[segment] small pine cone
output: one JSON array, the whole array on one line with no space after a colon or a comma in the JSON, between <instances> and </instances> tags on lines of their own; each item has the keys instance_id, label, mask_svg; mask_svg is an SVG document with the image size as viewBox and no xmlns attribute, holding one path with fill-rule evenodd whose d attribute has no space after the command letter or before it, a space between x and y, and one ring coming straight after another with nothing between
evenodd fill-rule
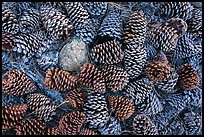
<instances>
[{"instance_id":1,"label":"small pine cone","mask_svg":"<svg viewBox=\"0 0 204 137\"><path fill-rule=\"evenodd\" d=\"M174 90L174 88L176 84L178 79L178 75L173 68L171 68L170 73L170 75L168 79L157 84L156 85L157 88L164 93L173 93L177 90Z\"/></svg>"},{"instance_id":2,"label":"small pine cone","mask_svg":"<svg viewBox=\"0 0 204 137\"><path fill-rule=\"evenodd\" d=\"M108 15L106 16L101 24L100 28L99 29L98 35L101 37L110 37L117 40L120 40L122 36L123 29L123 25L122 18L121 19L120 14L114 11L110 11Z\"/></svg>"},{"instance_id":3,"label":"small pine cone","mask_svg":"<svg viewBox=\"0 0 204 137\"><path fill-rule=\"evenodd\" d=\"M187 130L189 136L190 135L197 135L202 129L202 117L200 115L193 112L188 112L184 114L183 122Z\"/></svg>"},{"instance_id":4,"label":"small pine cone","mask_svg":"<svg viewBox=\"0 0 204 137\"><path fill-rule=\"evenodd\" d=\"M60 12L54 8L51 7L47 5L43 6L42 6L40 10L41 16L43 23L44 26L50 35L56 40L63 40L63 41L70 37L73 33L73 27L69 19L64 15Z\"/></svg>"},{"instance_id":5,"label":"small pine cone","mask_svg":"<svg viewBox=\"0 0 204 137\"><path fill-rule=\"evenodd\" d=\"M83 107L84 113L85 111L86 118L86 122L90 128L96 128L100 125L105 125L107 123L109 116L107 103L104 95L100 94L101 93L93 92L93 94L90 90L88 93L87 99Z\"/></svg>"},{"instance_id":6,"label":"small pine cone","mask_svg":"<svg viewBox=\"0 0 204 137\"><path fill-rule=\"evenodd\" d=\"M47 131L47 135L60 135L60 132L58 126L55 127L51 128L48 128Z\"/></svg>"},{"instance_id":7,"label":"small pine cone","mask_svg":"<svg viewBox=\"0 0 204 137\"><path fill-rule=\"evenodd\" d=\"M192 13L193 7L190 2L162 2L160 6L161 14L166 15L170 17L176 17L180 18L184 20L187 20L191 18L192 17Z\"/></svg>"},{"instance_id":8,"label":"small pine cone","mask_svg":"<svg viewBox=\"0 0 204 137\"><path fill-rule=\"evenodd\" d=\"M136 11L130 15L129 20L124 29L123 36L122 40L124 44L132 43L132 42L136 44L134 45L141 45L139 44L143 45L145 40L146 34L146 18L143 12L141 11Z\"/></svg>"},{"instance_id":9,"label":"small pine cone","mask_svg":"<svg viewBox=\"0 0 204 137\"><path fill-rule=\"evenodd\" d=\"M9 95L13 95L20 96L24 95L28 93L31 93L37 90L37 88L32 82L30 78L24 73L18 70L19 69L13 69L15 70L11 70L7 72L6 73L2 78L3 90L3 92L7 93Z\"/></svg>"},{"instance_id":10,"label":"small pine cone","mask_svg":"<svg viewBox=\"0 0 204 137\"><path fill-rule=\"evenodd\" d=\"M66 97L65 98L66 102L72 107L75 109L81 109L83 106L86 100L86 92L82 90L79 88L69 91L68 92Z\"/></svg>"},{"instance_id":11,"label":"small pine cone","mask_svg":"<svg viewBox=\"0 0 204 137\"><path fill-rule=\"evenodd\" d=\"M134 113L135 109L135 107L132 101L131 102L128 98L121 96L109 96L108 100L109 104L110 107L113 114L118 120L123 121L128 118Z\"/></svg>"},{"instance_id":12,"label":"small pine cone","mask_svg":"<svg viewBox=\"0 0 204 137\"><path fill-rule=\"evenodd\" d=\"M187 21L188 27L188 31L194 33L194 34L199 36L200 34L202 37L202 11L198 9L193 9L192 12L193 12L192 14L192 18L188 20Z\"/></svg>"},{"instance_id":13,"label":"small pine cone","mask_svg":"<svg viewBox=\"0 0 204 137\"><path fill-rule=\"evenodd\" d=\"M122 130L121 126L120 121L113 117L110 117L110 118L106 125L102 126L101 125L98 129L101 133L101 135L121 135L122 134Z\"/></svg>"},{"instance_id":14,"label":"small pine cone","mask_svg":"<svg viewBox=\"0 0 204 137\"><path fill-rule=\"evenodd\" d=\"M105 14L107 10L108 6L107 2L83 2L83 5L84 7L92 17L96 18L100 16Z\"/></svg>"},{"instance_id":15,"label":"small pine cone","mask_svg":"<svg viewBox=\"0 0 204 137\"><path fill-rule=\"evenodd\" d=\"M21 120L22 120L27 110L27 104L17 104L19 105L7 106L3 106L2 109L2 130L7 130L12 128L15 127L16 124Z\"/></svg>"},{"instance_id":16,"label":"small pine cone","mask_svg":"<svg viewBox=\"0 0 204 137\"><path fill-rule=\"evenodd\" d=\"M126 86L129 81L128 75L127 75L126 71L123 70L123 69L113 65L108 65L100 68L102 72L105 79L105 81L107 88L111 89L111 91L115 92L121 90Z\"/></svg>"},{"instance_id":17,"label":"small pine cone","mask_svg":"<svg viewBox=\"0 0 204 137\"><path fill-rule=\"evenodd\" d=\"M186 99L188 103L188 105L197 106L195 107L202 106L202 89L198 87L198 88L191 90L185 90L183 94L184 94L184 99Z\"/></svg>"},{"instance_id":18,"label":"small pine cone","mask_svg":"<svg viewBox=\"0 0 204 137\"><path fill-rule=\"evenodd\" d=\"M121 47L122 45L119 41L113 40L112 41L108 41L104 43L96 45L92 50L91 58L96 62L104 65L115 64L116 64L122 61L122 60L124 56L124 54Z\"/></svg>"},{"instance_id":19,"label":"small pine cone","mask_svg":"<svg viewBox=\"0 0 204 137\"><path fill-rule=\"evenodd\" d=\"M78 78L79 83L83 85L93 89L96 90L101 93L105 93L106 91L105 82L104 78L101 74L101 70L98 69L98 68L91 64L84 64L81 68L81 70L79 74L79 80Z\"/></svg>"},{"instance_id":20,"label":"small pine cone","mask_svg":"<svg viewBox=\"0 0 204 137\"><path fill-rule=\"evenodd\" d=\"M46 87L50 89L56 90L60 92L64 92L69 90L71 89L75 89L75 88L77 84L77 79L76 77L71 75L69 72L62 70L58 69L60 68L51 67L53 68L49 69L48 70L46 73L45 81L44 82Z\"/></svg>"},{"instance_id":21,"label":"small pine cone","mask_svg":"<svg viewBox=\"0 0 204 137\"><path fill-rule=\"evenodd\" d=\"M4 32L13 33L11 34L16 34L18 32L19 28L18 22L17 18L11 9L6 8L2 8L2 31Z\"/></svg>"},{"instance_id":22,"label":"small pine cone","mask_svg":"<svg viewBox=\"0 0 204 137\"><path fill-rule=\"evenodd\" d=\"M138 116L137 114L133 121L133 125L134 133L137 135L158 135L158 132L156 127L153 123L149 117L143 114L139 114Z\"/></svg>"},{"instance_id":23,"label":"small pine cone","mask_svg":"<svg viewBox=\"0 0 204 137\"><path fill-rule=\"evenodd\" d=\"M87 128L83 128L82 130L81 128L80 135L99 135L97 132L91 129Z\"/></svg>"},{"instance_id":24,"label":"small pine cone","mask_svg":"<svg viewBox=\"0 0 204 137\"><path fill-rule=\"evenodd\" d=\"M30 120L24 120L18 123L19 124L15 126L16 134L17 135L46 135L46 124L43 122L39 120L32 119Z\"/></svg>"},{"instance_id":25,"label":"small pine cone","mask_svg":"<svg viewBox=\"0 0 204 137\"><path fill-rule=\"evenodd\" d=\"M82 112L78 111L74 111L74 112L69 113L61 118L59 122L59 126L58 126L60 133L60 135L75 135L79 134L80 130L81 127L85 120L85 114Z\"/></svg>"},{"instance_id":26,"label":"small pine cone","mask_svg":"<svg viewBox=\"0 0 204 137\"><path fill-rule=\"evenodd\" d=\"M6 51L9 51L13 50L14 46L14 36L10 33L2 33L2 49Z\"/></svg>"},{"instance_id":27,"label":"small pine cone","mask_svg":"<svg viewBox=\"0 0 204 137\"><path fill-rule=\"evenodd\" d=\"M136 48L134 48L131 46L132 44L128 44L128 46L130 45L130 47L126 48L124 51L124 67L128 74L130 78L134 78L139 76L144 68L145 65L147 60L147 52L145 47L141 45L140 45Z\"/></svg>"},{"instance_id":28,"label":"small pine cone","mask_svg":"<svg viewBox=\"0 0 204 137\"><path fill-rule=\"evenodd\" d=\"M75 29L84 25L84 24L87 20L89 17L90 19L90 17L87 11L82 5L82 3L78 2L64 2L65 7L67 12L68 17L70 20L70 21L73 25Z\"/></svg>"},{"instance_id":29,"label":"small pine cone","mask_svg":"<svg viewBox=\"0 0 204 137\"><path fill-rule=\"evenodd\" d=\"M32 34L27 34L21 33L17 35L16 34L14 38L15 48L14 47L13 51L17 51L16 52L24 54L29 57L32 56L34 56L38 54L39 47L40 49L43 45L42 46L42 41L36 36Z\"/></svg>"},{"instance_id":30,"label":"small pine cone","mask_svg":"<svg viewBox=\"0 0 204 137\"><path fill-rule=\"evenodd\" d=\"M193 67L194 66L187 64L182 65L179 69L178 72L177 72L179 76L177 84L178 84L178 85L181 89L190 90L197 88L199 84L199 78L197 73Z\"/></svg>"}]
</instances>

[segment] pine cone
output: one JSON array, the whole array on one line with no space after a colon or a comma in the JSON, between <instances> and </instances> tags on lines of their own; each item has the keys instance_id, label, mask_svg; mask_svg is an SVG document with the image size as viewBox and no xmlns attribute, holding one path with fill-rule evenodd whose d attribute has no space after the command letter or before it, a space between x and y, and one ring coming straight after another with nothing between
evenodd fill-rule
<instances>
[{"instance_id":1,"label":"pine cone","mask_svg":"<svg viewBox=\"0 0 204 137\"><path fill-rule=\"evenodd\" d=\"M48 70L46 73L45 81L44 82L46 87L48 87L50 89L56 90L60 92L64 92L69 90L71 89L75 89L77 84L77 79L76 77L71 75L69 72L62 70L58 69L60 68L51 67L53 68L49 69Z\"/></svg>"},{"instance_id":2,"label":"pine cone","mask_svg":"<svg viewBox=\"0 0 204 137\"><path fill-rule=\"evenodd\" d=\"M121 19L120 14L115 11L110 11L106 17L104 18L102 23L101 24L98 34L101 37L110 37L117 40L120 40L122 36L123 29L123 25L122 18Z\"/></svg>"},{"instance_id":3,"label":"pine cone","mask_svg":"<svg viewBox=\"0 0 204 137\"><path fill-rule=\"evenodd\" d=\"M80 135L99 135L97 132L91 129L87 128L83 128L80 132Z\"/></svg>"},{"instance_id":4,"label":"pine cone","mask_svg":"<svg viewBox=\"0 0 204 137\"><path fill-rule=\"evenodd\" d=\"M29 57L32 56L37 55L38 53L39 48L43 47L42 42L38 37L32 34L28 34L20 33L17 35L16 34L14 38L15 48L14 47L13 51L18 51L16 52L24 54Z\"/></svg>"},{"instance_id":5,"label":"pine cone","mask_svg":"<svg viewBox=\"0 0 204 137\"><path fill-rule=\"evenodd\" d=\"M199 84L199 78L197 73L193 67L194 66L187 64L182 65L179 69L178 72L177 72L179 76L177 84L178 84L178 85L181 89L190 90L197 88Z\"/></svg>"},{"instance_id":6,"label":"pine cone","mask_svg":"<svg viewBox=\"0 0 204 137\"><path fill-rule=\"evenodd\" d=\"M83 85L93 89L96 90L101 93L105 93L106 92L105 83L103 76L101 76L101 70L98 69L98 68L91 64L84 64L81 68L81 70L79 74L79 80L78 78L79 83Z\"/></svg>"},{"instance_id":7,"label":"pine cone","mask_svg":"<svg viewBox=\"0 0 204 137\"><path fill-rule=\"evenodd\" d=\"M75 111L70 113L69 113L61 118L59 122L59 130L61 135L75 135L79 134L80 130L81 127L84 122L85 118L85 116L83 112Z\"/></svg>"},{"instance_id":8,"label":"pine cone","mask_svg":"<svg viewBox=\"0 0 204 137\"><path fill-rule=\"evenodd\" d=\"M138 115L134 118L133 124L134 132L136 135L158 135L158 132L155 125L153 123L149 117L143 114L140 114Z\"/></svg>"},{"instance_id":9,"label":"pine cone","mask_svg":"<svg viewBox=\"0 0 204 137\"><path fill-rule=\"evenodd\" d=\"M159 51L153 59L153 61L149 63L146 67L144 71L148 78L153 81L157 82L161 82L162 81L167 80L170 75L170 64L169 66L168 61L165 54L163 52Z\"/></svg>"},{"instance_id":10,"label":"pine cone","mask_svg":"<svg viewBox=\"0 0 204 137\"><path fill-rule=\"evenodd\" d=\"M121 45L119 41L114 40L112 41L108 41L104 43L96 45L92 50L93 54L92 52L91 57L95 62L102 64L107 64L105 65L112 64L116 64L122 61L122 60L124 56L124 54L121 48L122 45Z\"/></svg>"},{"instance_id":11,"label":"pine cone","mask_svg":"<svg viewBox=\"0 0 204 137\"><path fill-rule=\"evenodd\" d=\"M13 50L14 46L14 36L10 33L2 33L2 49L6 51L9 51Z\"/></svg>"},{"instance_id":12,"label":"pine cone","mask_svg":"<svg viewBox=\"0 0 204 137\"><path fill-rule=\"evenodd\" d=\"M107 10L108 6L107 2L84 2L82 3L84 7L92 17L97 18L100 16L105 14Z\"/></svg>"},{"instance_id":13,"label":"pine cone","mask_svg":"<svg viewBox=\"0 0 204 137\"><path fill-rule=\"evenodd\" d=\"M109 115L108 110L107 103L104 95L101 94L96 92L96 93L89 91L88 90L88 94L87 99L84 105L83 109L85 112L86 118L86 122L90 128L97 128L99 125L103 125L107 123Z\"/></svg>"},{"instance_id":14,"label":"pine cone","mask_svg":"<svg viewBox=\"0 0 204 137\"><path fill-rule=\"evenodd\" d=\"M129 47L124 50L124 65L125 69L127 72L130 78L134 78L139 76L144 68L145 65L147 60L147 52L145 47L141 45L140 44L137 48L133 48L132 44L128 44Z\"/></svg>"},{"instance_id":15,"label":"pine cone","mask_svg":"<svg viewBox=\"0 0 204 137\"><path fill-rule=\"evenodd\" d=\"M123 69L113 65L108 65L100 68L102 72L105 79L106 84L107 88L111 89L111 91L115 92L121 90L126 86L129 81L128 75L127 75L126 71L123 70Z\"/></svg>"},{"instance_id":16,"label":"pine cone","mask_svg":"<svg viewBox=\"0 0 204 137\"><path fill-rule=\"evenodd\" d=\"M57 107L55 103L53 103L51 99L44 95L39 93L35 93L30 95L29 95L27 99L27 103L29 108L34 116L35 116L40 120L50 121L52 119L51 117L56 114L55 109L56 111L56 107Z\"/></svg>"},{"instance_id":17,"label":"pine cone","mask_svg":"<svg viewBox=\"0 0 204 137\"><path fill-rule=\"evenodd\" d=\"M7 106L2 106L2 130L7 130L12 128L15 127L16 124L21 120L22 120L25 115L25 114L27 110L27 104L17 104L19 105Z\"/></svg>"},{"instance_id":18,"label":"pine cone","mask_svg":"<svg viewBox=\"0 0 204 137\"><path fill-rule=\"evenodd\" d=\"M190 2L162 2L160 8L161 14L166 15L170 17L176 17L180 18L184 20L190 19L192 16L192 11L193 7Z\"/></svg>"},{"instance_id":19,"label":"pine cone","mask_svg":"<svg viewBox=\"0 0 204 137\"><path fill-rule=\"evenodd\" d=\"M63 2L46 2L47 5L51 5L52 7L56 9L63 14L66 15L66 10Z\"/></svg>"},{"instance_id":20,"label":"pine cone","mask_svg":"<svg viewBox=\"0 0 204 137\"><path fill-rule=\"evenodd\" d=\"M51 128L48 128L47 131L47 135L60 135L60 132L58 126L55 127Z\"/></svg>"},{"instance_id":21,"label":"pine cone","mask_svg":"<svg viewBox=\"0 0 204 137\"><path fill-rule=\"evenodd\" d=\"M197 106L195 107L202 106L202 89L200 88L195 88L197 89L190 90L186 90L183 92L184 96L184 100L187 100L188 104L188 105Z\"/></svg>"},{"instance_id":22,"label":"pine cone","mask_svg":"<svg viewBox=\"0 0 204 137\"><path fill-rule=\"evenodd\" d=\"M184 126L183 121L179 120L181 119L176 118L175 119L174 118L172 122L170 122L170 123L166 128L166 134L171 135L187 135L185 134L186 132Z\"/></svg>"},{"instance_id":23,"label":"pine cone","mask_svg":"<svg viewBox=\"0 0 204 137\"><path fill-rule=\"evenodd\" d=\"M18 126L17 124L15 128L16 132L16 135L46 135L46 124L43 122L38 120L32 119L30 120L24 120L18 123Z\"/></svg>"},{"instance_id":24,"label":"pine cone","mask_svg":"<svg viewBox=\"0 0 204 137\"><path fill-rule=\"evenodd\" d=\"M118 120L123 121L131 116L134 112L135 111L135 107L132 101L131 102L128 98L121 96L109 96L108 100L111 110L114 115Z\"/></svg>"},{"instance_id":25,"label":"pine cone","mask_svg":"<svg viewBox=\"0 0 204 137\"><path fill-rule=\"evenodd\" d=\"M81 109L83 106L86 100L86 92L82 90L79 88L72 90L68 92L67 96L65 98L66 102L72 107L75 109Z\"/></svg>"},{"instance_id":26,"label":"pine cone","mask_svg":"<svg viewBox=\"0 0 204 137\"><path fill-rule=\"evenodd\" d=\"M12 34L16 34L18 32L19 28L19 27L18 23L17 18L11 9L6 8L2 8L2 30L3 32L7 32Z\"/></svg>"},{"instance_id":27,"label":"pine cone","mask_svg":"<svg viewBox=\"0 0 204 137\"><path fill-rule=\"evenodd\" d=\"M13 95L20 96L24 95L28 93L31 93L37 90L37 87L33 84L31 80L26 74L22 72L17 69L12 70L8 71L7 71L5 75L2 77L3 91L4 92L8 94L9 95Z\"/></svg>"},{"instance_id":28,"label":"pine cone","mask_svg":"<svg viewBox=\"0 0 204 137\"><path fill-rule=\"evenodd\" d=\"M90 19L90 17L87 11L82 5L82 3L78 2L64 2L65 7L67 11L68 18L69 18L71 23L73 24L74 28L76 28L80 27L84 25L84 21L85 23L89 17Z\"/></svg>"},{"instance_id":29,"label":"pine cone","mask_svg":"<svg viewBox=\"0 0 204 137\"><path fill-rule=\"evenodd\" d=\"M143 12L141 11L133 11L135 12L130 15L129 20L124 29L123 36L122 40L124 44L132 43L132 42L136 44L134 45L143 45L145 40L146 32L146 18Z\"/></svg>"}]
</instances>

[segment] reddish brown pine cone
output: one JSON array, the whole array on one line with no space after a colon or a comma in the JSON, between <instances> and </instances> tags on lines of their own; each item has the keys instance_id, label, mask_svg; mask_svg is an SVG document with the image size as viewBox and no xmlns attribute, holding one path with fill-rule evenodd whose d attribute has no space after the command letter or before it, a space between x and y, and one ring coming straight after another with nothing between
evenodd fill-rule
<instances>
[{"instance_id":1,"label":"reddish brown pine cone","mask_svg":"<svg viewBox=\"0 0 204 137\"><path fill-rule=\"evenodd\" d=\"M80 135L99 135L97 132L91 129L85 128L83 128L80 133Z\"/></svg>"},{"instance_id":2,"label":"reddish brown pine cone","mask_svg":"<svg viewBox=\"0 0 204 137\"><path fill-rule=\"evenodd\" d=\"M17 126L15 128L16 131L16 135L46 135L46 124L43 122L39 120L32 119L30 120L26 120L19 122Z\"/></svg>"},{"instance_id":3,"label":"reddish brown pine cone","mask_svg":"<svg viewBox=\"0 0 204 137\"><path fill-rule=\"evenodd\" d=\"M72 89L76 88L77 83L77 79L74 75L73 77L69 72L62 70L61 70L58 68L51 67L53 68L49 69L48 70L46 73L45 81L44 82L46 87L48 87L50 89L56 90L60 92L64 92L69 90Z\"/></svg>"},{"instance_id":4,"label":"reddish brown pine cone","mask_svg":"<svg viewBox=\"0 0 204 137\"><path fill-rule=\"evenodd\" d=\"M65 98L65 99L69 105L75 109L79 109L82 108L82 107L86 100L86 92L82 90L79 88L72 90L68 92L66 97Z\"/></svg>"},{"instance_id":5,"label":"reddish brown pine cone","mask_svg":"<svg viewBox=\"0 0 204 137\"><path fill-rule=\"evenodd\" d=\"M12 34L10 33L2 33L2 49L6 51L11 51L14 47L14 38Z\"/></svg>"},{"instance_id":6,"label":"reddish brown pine cone","mask_svg":"<svg viewBox=\"0 0 204 137\"><path fill-rule=\"evenodd\" d=\"M22 120L27 110L27 104L17 104L19 105L7 106L3 106L2 109L2 130L7 130L14 127L20 120Z\"/></svg>"},{"instance_id":7,"label":"reddish brown pine cone","mask_svg":"<svg viewBox=\"0 0 204 137\"><path fill-rule=\"evenodd\" d=\"M123 121L128 118L134 113L135 109L134 103L129 100L128 98L121 96L109 96L108 100L110 108L111 108L111 110L115 117L121 121Z\"/></svg>"},{"instance_id":8,"label":"reddish brown pine cone","mask_svg":"<svg viewBox=\"0 0 204 137\"><path fill-rule=\"evenodd\" d=\"M2 78L3 92L7 93L8 95L12 95L21 96L28 93L31 93L37 90L37 87L33 84L31 80L26 74L22 72L17 69L13 69L15 70L11 70L7 72L6 73Z\"/></svg>"},{"instance_id":9,"label":"reddish brown pine cone","mask_svg":"<svg viewBox=\"0 0 204 137\"><path fill-rule=\"evenodd\" d=\"M63 116L59 122L59 126L60 134L65 135L75 135L79 134L80 130L81 127L85 120L85 114L83 112L77 111L73 111L75 112L68 113L67 115Z\"/></svg>"},{"instance_id":10,"label":"reddish brown pine cone","mask_svg":"<svg viewBox=\"0 0 204 137\"><path fill-rule=\"evenodd\" d=\"M126 71L123 70L123 69L113 65L107 65L109 66L105 66L100 68L103 73L107 87L107 88L112 89L110 90L114 92L120 90L121 90L126 86L129 81L128 75Z\"/></svg>"},{"instance_id":11,"label":"reddish brown pine cone","mask_svg":"<svg viewBox=\"0 0 204 137\"><path fill-rule=\"evenodd\" d=\"M98 69L98 68L91 64L84 64L81 68L81 70L79 76L79 83L83 85L93 89L101 93L105 93L106 92L105 81L103 76L101 70Z\"/></svg>"},{"instance_id":12,"label":"reddish brown pine cone","mask_svg":"<svg viewBox=\"0 0 204 137\"><path fill-rule=\"evenodd\" d=\"M156 127L153 123L149 117L143 114L139 114L138 116L137 114L133 121L133 127L134 131L133 129L134 134L139 135L158 135L158 132Z\"/></svg>"},{"instance_id":13,"label":"reddish brown pine cone","mask_svg":"<svg viewBox=\"0 0 204 137\"><path fill-rule=\"evenodd\" d=\"M199 78L197 73L193 67L193 66L189 64L185 64L181 66L177 72L179 76L177 83L178 86L182 89L187 90L191 90L197 88L199 84Z\"/></svg>"},{"instance_id":14,"label":"reddish brown pine cone","mask_svg":"<svg viewBox=\"0 0 204 137\"><path fill-rule=\"evenodd\" d=\"M47 129L47 135L60 135L59 129L57 125L56 127L50 128Z\"/></svg>"}]
</instances>

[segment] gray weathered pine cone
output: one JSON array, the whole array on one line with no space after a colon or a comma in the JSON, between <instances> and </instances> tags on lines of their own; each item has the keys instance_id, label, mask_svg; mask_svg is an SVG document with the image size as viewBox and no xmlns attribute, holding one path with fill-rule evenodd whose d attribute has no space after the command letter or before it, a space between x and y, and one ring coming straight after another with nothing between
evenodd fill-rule
<instances>
[{"instance_id":1,"label":"gray weathered pine cone","mask_svg":"<svg viewBox=\"0 0 204 137\"><path fill-rule=\"evenodd\" d=\"M73 25L76 30L79 27L83 26L84 24L87 20L88 18L89 20L90 16L86 9L82 6L82 3L78 2L64 2L65 7L67 11L67 15L70 21Z\"/></svg>"},{"instance_id":2,"label":"gray weathered pine cone","mask_svg":"<svg viewBox=\"0 0 204 137\"><path fill-rule=\"evenodd\" d=\"M32 81L26 74L22 72L17 69L12 69L14 70L7 71L2 78L2 86L3 92L9 95L13 95L20 96L30 93L31 93L37 90L37 88Z\"/></svg>"},{"instance_id":3,"label":"gray weathered pine cone","mask_svg":"<svg viewBox=\"0 0 204 137\"><path fill-rule=\"evenodd\" d=\"M47 70L45 78L44 83L47 88L56 90L60 92L65 92L71 89L75 89L77 85L78 81L77 83L77 78L68 72L64 70L60 70L59 68L52 67L52 68Z\"/></svg>"},{"instance_id":4,"label":"gray weathered pine cone","mask_svg":"<svg viewBox=\"0 0 204 137\"><path fill-rule=\"evenodd\" d=\"M2 35L2 49L6 51L12 51L14 47L14 37L11 33L3 32Z\"/></svg>"},{"instance_id":5,"label":"gray weathered pine cone","mask_svg":"<svg viewBox=\"0 0 204 137\"><path fill-rule=\"evenodd\" d=\"M101 64L104 65L116 64L122 61L122 60L124 56L124 54L121 47L122 47L122 44L119 43L121 42L114 40L110 41L108 41L104 43L96 45L92 50L91 58L96 62Z\"/></svg>"},{"instance_id":6,"label":"gray weathered pine cone","mask_svg":"<svg viewBox=\"0 0 204 137\"><path fill-rule=\"evenodd\" d=\"M13 33L11 34L16 34L19 30L19 26L18 21L16 16L11 9L7 8L2 8L2 31L4 32Z\"/></svg>"},{"instance_id":7,"label":"gray weathered pine cone","mask_svg":"<svg viewBox=\"0 0 204 137\"><path fill-rule=\"evenodd\" d=\"M162 2L160 8L161 14L167 15L169 17L178 17L183 19L184 20L190 19L192 17L192 13L193 7L190 2Z\"/></svg>"},{"instance_id":8,"label":"gray weathered pine cone","mask_svg":"<svg viewBox=\"0 0 204 137\"><path fill-rule=\"evenodd\" d=\"M27 104L16 104L18 105L6 106L2 106L2 130L8 130L16 126L17 123L22 120L25 115L25 114L27 110Z\"/></svg>"},{"instance_id":9,"label":"gray weathered pine cone","mask_svg":"<svg viewBox=\"0 0 204 137\"><path fill-rule=\"evenodd\" d=\"M85 122L88 124L89 128L96 128L100 125L105 125L107 123L109 116L107 103L104 95L101 94L96 92L88 91L87 90L88 94L87 99L83 107L84 112L86 116L86 118Z\"/></svg>"}]
</instances>

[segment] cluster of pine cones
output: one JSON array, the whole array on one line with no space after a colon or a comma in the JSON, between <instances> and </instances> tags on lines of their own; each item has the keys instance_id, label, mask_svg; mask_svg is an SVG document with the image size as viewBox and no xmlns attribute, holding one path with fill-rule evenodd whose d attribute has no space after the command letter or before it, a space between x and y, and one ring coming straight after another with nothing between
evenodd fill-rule
<instances>
[{"instance_id":1,"label":"cluster of pine cones","mask_svg":"<svg viewBox=\"0 0 204 137\"><path fill-rule=\"evenodd\" d=\"M189 2L127 2L123 3L99 2L2 2L2 111L2 134L29 135L149 135L198 135L202 134L201 112L202 106L202 11ZM87 44L90 62L82 65L79 73L63 70L58 63L59 50L71 39L76 36Z\"/></svg>"}]
</instances>

